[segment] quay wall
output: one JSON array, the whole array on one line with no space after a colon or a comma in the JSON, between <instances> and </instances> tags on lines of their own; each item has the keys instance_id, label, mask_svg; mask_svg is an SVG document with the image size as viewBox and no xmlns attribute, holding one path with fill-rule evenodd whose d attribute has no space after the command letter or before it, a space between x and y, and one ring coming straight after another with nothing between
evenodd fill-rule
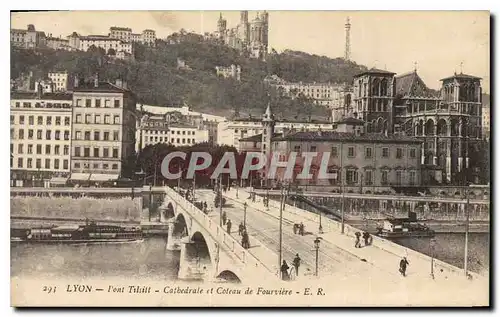
<instances>
[{"instance_id":1,"label":"quay wall","mask_svg":"<svg viewBox=\"0 0 500 317\"><path fill-rule=\"evenodd\" d=\"M136 221L140 221L140 217L142 208L142 197L128 198L103 198L83 197L79 198L63 197L49 197L17 196L11 198L11 217L26 217L49 218L74 218L83 219L88 218L96 221L109 220Z\"/></svg>"}]
</instances>

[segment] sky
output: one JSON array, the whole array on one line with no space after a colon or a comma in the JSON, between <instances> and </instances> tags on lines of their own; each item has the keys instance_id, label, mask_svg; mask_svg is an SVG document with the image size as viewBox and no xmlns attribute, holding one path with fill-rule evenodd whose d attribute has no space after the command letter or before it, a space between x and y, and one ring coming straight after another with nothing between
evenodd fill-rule
<instances>
[{"instance_id":1,"label":"sky","mask_svg":"<svg viewBox=\"0 0 500 317\"><path fill-rule=\"evenodd\" d=\"M351 59L359 64L388 70L399 74L411 71L416 67L419 74L430 88L438 89L442 78L461 72L483 78L483 92L490 92L490 17L488 11L269 11L269 46L280 52L286 49L298 50L313 54L324 55L332 58L343 57L345 45L345 21L348 16L351 22ZM66 36L75 31L81 34L108 34L110 26L126 26L138 33L147 28L156 30L157 38L165 38L170 34L183 28L198 33L215 31L220 12L226 18L228 27L235 27L239 21L240 11L61 11L57 12L37 12L11 13L11 28L25 28L29 24L34 24L37 29L56 36ZM249 20L253 19L257 12L249 11Z\"/></svg>"}]
</instances>

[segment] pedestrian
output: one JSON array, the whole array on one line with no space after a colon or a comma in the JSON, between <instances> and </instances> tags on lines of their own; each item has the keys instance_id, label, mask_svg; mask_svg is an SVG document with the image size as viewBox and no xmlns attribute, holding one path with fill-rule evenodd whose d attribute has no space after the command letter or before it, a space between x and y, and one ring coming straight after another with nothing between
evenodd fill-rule
<instances>
[{"instance_id":1,"label":"pedestrian","mask_svg":"<svg viewBox=\"0 0 500 317\"><path fill-rule=\"evenodd\" d=\"M226 226L227 224L227 233L230 234L231 234L231 228L232 224L230 219L228 219Z\"/></svg>"},{"instance_id":2,"label":"pedestrian","mask_svg":"<svg viewBox=\"0 0 500 317\"><path fill-rule=\"evenodd\" d=\"M284 259L280 269L281 273L281 276L282 280L289 280L289 276L288 271L289 267Z\"/></svg>"},{"instance_id":3,"label":"pedestrian","mask_svg":"<svg viewBox=\"0 0 500 317\"><path fill-rule=\"evenodd\" d=\"M360 232L356 232L355 235L356 239L355 240L355 248L361 248L360 239L361 234Z\"/></svg>"},{"instance_id":4,"label":"pedestrian","mask_svg":"<svg viewBox=\"0 0 500 317\"><path fill-rule=\"evenodd\" d=\"M205 211L207 209L207 205L206 201L203 202L204 207Z\"/></svg>"},{"instance_id":5,"label":"pedestrian","mask_svg":"<svg viewBox=\"0 0 500 317\"><path fill-rule=\"evenodd\" d=\"M298 253L297 252L296 256L293 261L293 264L295 268L295 273L297 277L299 273L299 267L301 263L301 260Z\"/></svg>"},{"instance_id":6,"label":"pedestrian","mask_svg":"<svg viewBox=\"0 0 500 317\"><path fill-rule=\"evenodd\" d=\"M242 240L242 247L246 249L250 248L249 239L249 237L246 231L246 229L243 233Z\"/></svg>"},{"instance_id":7,"label":"pedestrian","mask_svg":"<svg viewBox=\"0 0 500 317\"><path fill-rule=\"evenodd\" d=\"M239 236L242 236L244 228L244 226L242 222L241 221L239 225L238 232Z\"/></svg>"},{"instance_id":8,"label":"pedestrian","mask_svg":"<svg viewBox=\"0 0 500 317\"><path fill-rule=\"evenodd\" d=\"M223 225L226 225L227 217L226 212L223 212L222 217Z\"/></svg>"},{"instance_id":9,"label":"pedestrian","mask_svg":"<svg viewBox=\"0 0 500 317\"><path fill-rule=\"evenodd\" d=\"M302 235L303 237L304 233L304 225L301 221L299 229L300 235Z\"/></svg>"},{"instance_id":10,"label":"pedestrian","mask_svg":"<svg viewBox=\"0 0 500 317\"><path fill-rule=\"evenodd\" d=\"M296 234L297 234L297 226L299 226L295 223L293 226L293 233Z\"/></svg>"},{"instance_id":11,"label":"pedestrian","mask_svg":"<svg viewBox=\"0 0 500 317\"><path fill-rule=\"evenodd\" d=\"M406 276L406 269L409 264L409 263L406 257L403 257L403 259L401 259L400 264L399 272L404 276Z\"/></svg>"}]
</instances>

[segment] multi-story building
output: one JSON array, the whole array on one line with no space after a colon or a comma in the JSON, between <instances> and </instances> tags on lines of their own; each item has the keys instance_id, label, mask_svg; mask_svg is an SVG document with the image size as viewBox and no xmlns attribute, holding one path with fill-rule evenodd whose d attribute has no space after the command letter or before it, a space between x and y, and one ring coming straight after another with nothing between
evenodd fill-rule
<instances>
[{"instance_id":1,"label":"multi-story building","mask_svg":"<svg viewBox=\"0 0 500 317\"><path fill-rule=\"evenodd\" d=\"M60 37L59 38L55 37L52 37L52 34L48 34L47 38L46 39L46 44L47 48L50 48L56 50L66 50L70 51L75 49L74 48L70 46L69 41L68 39L64 39Z\"/></svg>"},{"instance_id":2,"label":"multi-story building","mask_svg":"<svg viewBox=\"0 0 500 317\"><path fill-rule=\"evenodd\" d=\"M262 135L256 135L241 139L241 148L248 152L253 151L259 151L264 154L269 162L276 157L282 162L287 161L290 157L291 151L297 153L297 158L294 163L292 182L296 185L314 185L325 188L338 187L343 191L378 192L395 187L418 187L421 182L421 165L420 156L422 141L417 138L394 134L365 133L364 122L356 118L346 118L334 124L331 130L327 131L320 129L313 131L298 130L292 127L283 129L279 132L274 131L277 124L269 105L262 119L263 131ZM276 175L266 180L271 165L267 164L259 173L263 184L273 185L283 179L285 168L278 167ZM304 179L297 178L305 166L305 158L300 155L305 152L312 152L317 153L311 162L310 171L311 177ZM329 179L322 179L319 175L324 154L328 156L325 172L330 174Z\"/></svg>"},{"instance_id":3,"label":"multi-story building","mask_svg":"<svg viewBox=\"0 0 500 317\"><path fill-rule=\"evenodd\" d=\"M214 115L193 111L187 105L177 106L162 107L137 104L137 110L141 112L148 113L155 115L165 115L165 120L169 123L177 123L195 126L200 130L208 130L208 142L212 144L216 144L218 139L218 124L226 119L225 117Z\"/></svg>"},{"instance_id":4,"label":"multi-story building","mask_svg":"<svg viewBox=\"0 0 500 317\"><path fill-rule=\"evenodd\" d=\"M154 30L148 29L144 30L141 34L136 33L132 33L132 29L124 27L111 27L110 30L109 37L122 40L128 42L139 42L147 45L154 46L156 41L156 34Z\"/></svg>"},{"instance_id":5,"label":"multi-story building","mask_svg":"<svg viewBox=\"0 0 500 317\"><path fill-rule=\"evenodd\" d=\"M22 29L11 29L10 34L11 32L11 45L17 47L30 49L42 47L46 47L46 36L44 32L40 31L36 31L34 24L29 24L26 30Z\"/></svg>"},{"instance_id":6,"label":"multi-story building","mask_svg":"<svg viewBox=\"0 0 500 317\"><path fill-rule=\"evenodd\" d=\"M248 117L250 118L240 118L219 122L218 129L218 136L217 143L221 145L235 146L240 151L244 149L240 145L240 139L242 139L262 134L264 129L263 122L260 118ZM274 133L280 133L288 129L295 129L299 131L318 131L316 130L330 131L334 131L334 125L328 121L321 121L313 120L309 121L295 120L280 121L276 120L274 127Z\"/></svg>"},{"instance_id":7,"label":"multi-story building","mask_svg":"<svg viewBox=\"0 0 500 317\"><path fill-rule=\"evenodd\" d=\"M203 122L195 122L188 120L190 118L180 117L176 116L174 119L172 115L176 112L170 112L172 113L158 114L143 114L138 123L136 134L136 151L138 152L146 146L161 143L171 144L177 146L188 146L205 142L210 142L209 135L209 130L205 128Z\"/></svg>"},{"instance_id":8,"label":"multi-story building","mask_svg":"<svg viewBox=\"0 0 500 317\"><path fill-rule=\"evenodd\" d=\"M292 177L296 185L333 186L348 192L380 192L382 187L418 187L421 182L421 165L420 161L421 141L416 138L393 134L387 135L374 133L366 134L355 128L354 132L321 131L311 132L291 132L272 138L272 148L273 154L282 157L286 162L292 151L298 153ZM304 152L314 152L318 154L312 161L310 171L311 177L307 179L298 179L297 175L301 173L306 160L299 154ZM319 174L324 154L328 156L328 163L324 170L332 176L327 179L320 179ZM285 168L278 168L277 181L284 175Z\"/></svg>"},{"instance_id":9,"label":"multi-story building","mask_svg":"<svg viewBox=\"0 0 500 317\"><path fill-rule=\"evenodd\" d=\"M70 166L72 95L65 93L45 93L40 89L37 93L27 92L11 92L11 143L10 147L11 153L11 186L48 186L64 182L69 178Z\"/></svg>"},{"instance_id":10,"label":"multi-story building","mask_svg":"<svg viewBox=\"0 0 500 317\"><path fill-rule=\"evenodd\" d=\"M47 76L55 85L55 90L58 91L66 91L68 86L68 73L65 71L56 71L52 72L49 72Z\"/></svg>"},{"instance_id":11,"label":"multi-story building","mask_svg":"<svg viewBox=\"0 0 500 317\"><path fill-rule=\"evenodd\" d=\"M251 58L266 59L268 50L269 15L265 10L261 16L258 11L255 18L250 23L248 17L248 11L241 11L240 16L240 23L235 28L229 29L227 27L227 20L224 19L221 14L217 24L217 30L213 36L208 36L208 38L215 38L221 43L238 50L243 53L248 54Z\"/></svg>"},{"instance_id":12,"label":"multi-story building","mask_svg":"<svg viewBox=\"0 0 500 317\"><path fill-rule=\"evenodd\" d=\"M240 81L241 79L241 66L232 64L230 67L218 66L216 66L216 74L217 76L221 76L225 78L234 78L235 80Z\"/></svg>"},{"instance_id":13,"label":"multi-story building","mask_svg":"<svg viewBox=\"0 0 500 317\"><path fill-rule=\"evenodd\" d=\"M78 181L89 181L93 182L113 180L132 172L127 169L126 162L134 154L136 127L135 106L136 102L134 94L126 88L126 83L119 80L114 84L107 82L100 82L97 77L91 82L85 82L75 79L75 86L73 90L72 135L72 146L71 155L72 159L71 172L71 179Z\"/></svg>"},{"instance_id":14,"label":"multi-story building","mask_svg":"<svg viewBox=\"0 0 500 317\"><path fill-rule=\"evenodd\" d=\"M334 110L335 115L340 121L341 114L348 113L351 106L352 92L352 88L346 84L318 83L288 82L275 75L264 78L265 83L276 88L280 94L293 97L301 95L314 100L316 104L327 107Z\"/></svg>"}]
</instances>

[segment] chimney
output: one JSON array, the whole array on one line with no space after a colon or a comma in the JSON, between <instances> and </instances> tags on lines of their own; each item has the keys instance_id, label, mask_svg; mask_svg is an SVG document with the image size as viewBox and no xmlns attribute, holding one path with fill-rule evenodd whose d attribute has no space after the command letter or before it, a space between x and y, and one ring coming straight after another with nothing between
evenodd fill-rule
<instances>
[{"instance_id":1,"label":"chimney","mask_svg":"<svg viewBox=\"0 0 500 317\"><path fill-rule=\"evenodd\" d=\"M74 78L74 88L78 88L79 84L79 80L78 76L75 75Z\"/></svg>"},{"instance_id":2,"label":"chimney","mask_svg":"<svg viewBox=\"0 0 500 317\"><path fill-rule=\"evenodd\" d=\"M122 80L119 78L117 80L116 78L115 84L117 87L122 88L123 84Z\"/></svg>"},{"instance_id":3,"label":"chimney","mask_svg":"<svg viewBox=\"0 0 500 317\"><path fill-rule=\"evenodd\" d=\"M94 80L94 87L97 88L98 88L99 84L99 81L98 74L96 74Z\"/></svg>"}]
</instances>

